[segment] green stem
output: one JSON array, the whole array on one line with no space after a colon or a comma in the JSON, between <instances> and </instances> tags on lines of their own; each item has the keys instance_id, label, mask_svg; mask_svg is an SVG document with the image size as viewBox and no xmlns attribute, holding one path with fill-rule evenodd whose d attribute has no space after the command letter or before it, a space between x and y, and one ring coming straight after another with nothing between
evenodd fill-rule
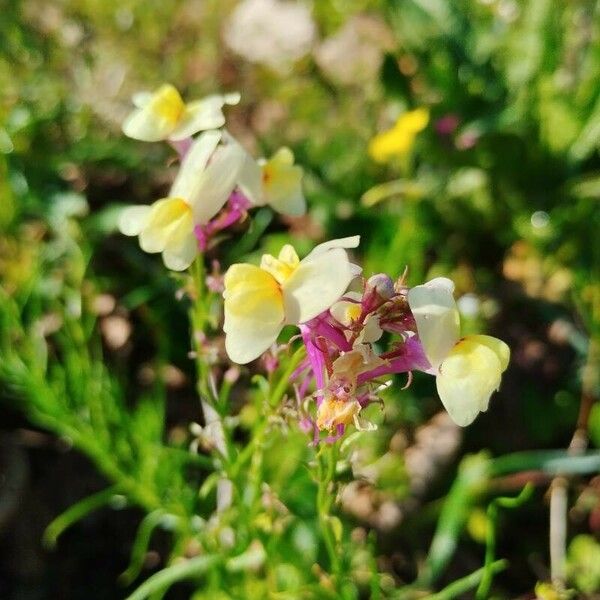
<instances>
[{"instance_id":1,"label":"green stem","mask_svg":"<svg viewBox=\"0 0 600 600\"><path fill-rule=\"evenodd\" d=\"M339 579L341 574L341 563L340 558L336 549L336 542L334 533L332 527L332 519L330 511L333 500L333 494L331 488L334 479L337 460L337 442L330 445L324 444L317 454L318 470L317 511L321 533L322 534L332 573Z\"/></svg>"},{"instance_id":2,"label":"green stem","mask_svg":"<svg viewBox=\"0 0 600 600\"><path fill-rule=\"evenodd\" d=\"M470 590L476 587L484 577L488 569L492 574L496 574L507 568L508 564L507 560L500 560L491 564L488 568L484 567L474 572L467 576L457 580L436 594L428 596L428 600L452 600L461 596Z\"/></svg>"},{"instance_id":3,"label":"green stem","mask_svg":"<svg viewBox=\"0 0 600 600\"><path fill-rule=\"evenodd\" d=\"M196 259L191 268L191 273L195 295L190 312L190 320L192 328L192 344L195 354L195 359L197 378L197 390L201 403L206 423L218 421L218 426L216 435L222 437L217 441L217 446L221 446L221 457L226 463L230 461L233 454L232 444L222 420L221 405L211 386L211 370L204 354L203 342L209 323L210 295L205 284L205 276L204 257L200 254Z\"/></svg>"},{"instance_id":4,"label":"green stem","mask_svg":"<svg viewBox=\"0 0 600 600\"><path fill-rule=\"evenodd\" d=\"M178 562L160 571L149 578L129 596L126 600L142 600L159 591L163 591L167 589L176 582L199 576L215 566L220 561L217 556L199 556L186 561Z\"/></svg>"},{"instance_id":5,"label":"green stem","mask_svg":"<svg viewBox=\"0 0 600 600\"><path fill-rule=\"evenodd\" d=\"M495 572L493 568L495 558L496 538L496 528L499 508L517 508L529 499L533 492L534 488L533 484L528 483L516 497L502 497L494 499L489 505L487 511L488 521L486 535L486 546L484 572L477 590L476 595L477 600L484 600L488 598L493 579Z\"/></svg>"},{"instance_id":6,"label":"green stem","mask_svg":"<svg viewBox=\"0 0 600 600\"><path fill-rule=\"evenodd\" d=\"M55 546L59 536L67 529L75 523L82 519L90 513L108 504L113 497L121 491L118 485L115 485L85 498L70 507L51 522L47 527L43 535L43 542L45 546L52 548Z\"/></svg>"}]
</instances>

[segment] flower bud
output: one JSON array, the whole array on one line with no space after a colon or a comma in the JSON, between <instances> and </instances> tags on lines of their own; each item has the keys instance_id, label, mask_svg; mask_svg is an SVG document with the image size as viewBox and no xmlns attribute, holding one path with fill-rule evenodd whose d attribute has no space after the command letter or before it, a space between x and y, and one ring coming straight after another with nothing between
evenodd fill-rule
<instances>
[{"instance_id":1,"label":"flower bud","mask_svg":"<svg viewBox=\"0 0 600 600\"><path fill-rule=\"evenodd\" d=\"M368 280L366 286L366 294L373 291L384 300L390 299L395 293L393 280L387 275L383 273L372 275Z\"/></svg>"}]
</instances>

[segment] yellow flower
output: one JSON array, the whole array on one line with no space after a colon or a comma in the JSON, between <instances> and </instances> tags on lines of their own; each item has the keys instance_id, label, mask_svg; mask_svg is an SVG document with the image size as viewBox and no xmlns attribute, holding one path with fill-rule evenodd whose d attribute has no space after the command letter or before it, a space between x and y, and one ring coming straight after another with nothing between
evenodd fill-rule
<instances>
[{"instance_id":1,"label":"yellow flower","mask_svg":"<svg viewBox=\"0 0 600 600\"><path fill-rule=\"evenodd\" d=\"M510 356L510 349L502 340L486 335L470 335L460 339L459 313L453 296L454 284L447 278L436 278L423 285L417 286L408 292L408 302L416 322L418 334L427 357L435 374L438 393L450 417L460 426L466 426L473 422L478 414L487 410L491 394L499 388L502 374L507 368Z\"/></svg>"},{"instance_id":2,"label":"yellow flower","mask_svg":"<svg viewBox=\"0 0 600 600\"><path fill-rule=\"evenodd\" d=\"M368 150L371 158L377 162L384 163L397 156L402 156L409 153L414 143L417 134L425 129L429 121L429 113L428 109L423 107L403 113L392 128L376 135L370 141Z\"/></svg>"},{"instance_id":3,"label":"yellow flower","mask_svg":"<svg viewBox=\"0 0 600 600\"><path fill-rule=\"evenodd\" d=\"M197 241L194 234L194 227L199 224L205 224L222 208L234 188L245 158L236 144L219 145L221 133L217 131L208 131L198 137L186 155L167 198L161 199L149 206L133 206L125 209L120 215L119 230L127 236L139 236L140 248L149 253L162 253L165 266L176 271L185 270L193 261L197 253Z\"/></svg>"},{"instance_id":4,"label":"yellow flower","mask_svg":"<svg viewBox=\"0 0 600 600\"><path fill-rule=\"evenodd\" d=\"M212 95L200 100L185 104L175 86L164 84L153 93L145 92L136 94L133 99L136 108L125 120L122 128L125 135L134 139L151 142L168 139L174 141L186 139L200 131L204 131L221 127L225 124L225 120L222 109L225 104L233 105L238 103L241 96L237 93L222 95Z\"/></svg>"},{"instance_id":5,"label":"yellow flower","mask_svg":"<svg viewBox=\"0 0 600 600\"><path fill-rule=\"evenodd\" d=\"M224 282L226 350L232 361L242 364L250 362L266 351L277 338L285 324L299 324L309 321L330 307L344 292L356 273L355 267L350 263L345 248L355 248L359 242L359 235L319 244L307 257L300 261L292 245L285 245L277 258L270 255L263 255L260 267L248 264L234 264L227 271Z\"/></svg>"},{"instance_id":6,"label":"yellow flower","mask_svg":"<svg viewBox=\"0 0 600 600\"><path fill-rule=\"evenodd\" d=\"M282 147L268 160L263 159L256 161L248 155L242 175L239 182L240 188L254 206L270 205L277 212L291 216L300 216L306 212L306 202L303 194L301 181L303 173L302 168L294 164L294 156L290 148Z\"/></svg>"}]
</instances>

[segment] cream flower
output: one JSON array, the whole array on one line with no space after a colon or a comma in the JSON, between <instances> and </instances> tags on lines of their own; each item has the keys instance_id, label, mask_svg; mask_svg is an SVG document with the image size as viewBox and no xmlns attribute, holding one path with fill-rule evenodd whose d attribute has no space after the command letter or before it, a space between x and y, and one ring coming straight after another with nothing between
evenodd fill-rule
<instances>
[{"instance_id":1,"label":"cream flower","mask_svg":"<svg viewBox=\"0 0 600 600\"><path fill-rule=\"evenodd\" d=\"M119 220L119 230L127 236L138 236L142 250L151 253L162 253L165 266L176 271L185 270L193 261L197 253L197 241L194 234L194 227L208 222L224 205L234 188L245 158L238 145L232 144L220 145L221 133L217 131L208 131L198 137L186 155L167 198L161 199L149 206L134 206L123 210Z\"/></svg>"},{"instance_id":2,"label":"cream flower","mask_svg":"<svg viewBox=\"0 0 600 600\"><path fill-rule=\"evenodd\" d=\"M256 206L270 205L275 211L290 216L300 216L306 212L306 203L302 189L302 168L294 164L294 155L288 147L282 147L269 160L261 159L257 162L248 153L239 181L239 187L252 204Z\"/></svg>"},{"instance_id":3,"label":"cream flower","mask_svg":"<svg viewBox=\"0 0 600 600\"><path fill-rule=\"evenodd\" d=\"M502 374L507 368L510 356L510 349L504 342L494 337L483 335L471 335L460 338L459 312L453 296L454 284L447 278L436 278L423 285L417 286L408 292L408 302L415 319L418 333L426 356L432 367L432 371L436 376L436 383L439 396L450 416L459 426L466 426L473 422L479 412L485 412L488 407L491 394L499 388Z\"/></svg>"},{"instance_id":4,"label":"cream flower","mask_svg":"<svg viewBox=\"0 0 600 600\"><path fill-rule=\"evenodd\" d=\"M237 93L222 95L212 95L200 100L185 104L175 86L164 84L153 93L145 92L136 94L133 99L136 108L124 121L122 128L125 135L134 139L151 142L165 140L179 141L187 138L199 132L218 128L226 124L222 109L225 104L234 105L238 103L241 96Z\"/></svg>"},{"instance_id":5,"label":"cream flower","mask_svg":"<svg viewBox=\"0 0 600 600\"><path fill-rule=\"evenodd\" d=\"M266 351L277 338L284 325L305 323L330 307L344 292L357 271L350 262L345 249L358 247L359 235L319 244L310 254L300 261L293 247L289 244L283 247L277 258L270 255L263 255L260 267L248 264L234 264L227 271L224 282L226 350L232 361L242 364L250 362Z\"/></svg>"}]
</instances>

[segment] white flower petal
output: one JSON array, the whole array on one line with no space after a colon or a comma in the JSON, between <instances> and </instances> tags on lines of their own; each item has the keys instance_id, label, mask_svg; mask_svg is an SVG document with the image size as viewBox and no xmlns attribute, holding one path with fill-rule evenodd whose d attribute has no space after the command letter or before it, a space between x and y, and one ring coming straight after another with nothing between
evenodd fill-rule
<instances>
[{"instance_id":1,"label":"white flower petal","mask_svg":"<svg viewBox=\"0 0 600 600\"><path fill-rule=\"evenodd\" d=\"M199 224L205 224L223 207L236 185L237 180L245 159L244 154L240 147L235 145L227 145L216 150L209 165L201 176L199 181L189 198L194 214L194 223Z\"/></svg>"},{"instance_id":2,"label":"white flower petal","mask_svg":"<svg viewBox=\"0 0 600 600\"><path fill-rule=\"evenodd\" d=\"M282 286L284 300L286 321L295 324L303 323L313 318L333 305L342 295L346 290L353 277L346 251L338 247L319 253L315 257L313 253L303 260Z\"/></svg>"},{"instance_id":3,"label":"white flower petal","mask_svg":"<svg viewBox=\"0 0 600 600\"><path fill-rule=\"evenodd\" d=\"M124 209L121 213L118 220L118 227L120 232L128 236L137 236L142 231L146 224L148 216L151 210L151 207L147 205L141 205L139 206L131 206Z\"/></svg>"},{"instance_id":4,"label":"white flower petal","mask_svg":"<svg viewBox=\"0 0 600 600\"><path fill-rule=\"evenodd\" d=\"M169 193L170 197L175 197L185 199L189 204L192 197L196 194L198 189L202 182L202 175L210 158L214 152L221 138L221 132L217 131L207 131L199 136L194 142L182 161L181 166Z\"/></svg>"},{"instance_id":5,"label":"white flower petal","mask_svg":"<svg viewBox=\"0 0 600 600\"><path fill-rule=\"evenodd\" d=\"M222 109L225 104L230 104L227 100L229 96L217 95L212 95L202 99L188 103L176 127L170 135L169 139L176 141L188 138L198 132L222 127L225 123L225 117Z\"/></svg>"},{"instance_id":6,"label":"white flower petal","mask_svg":"<svg viewBox=\"0 0 600 600\"><path fill-rule=\"evenodd\" d=\"M263 206L266 202L263 192L262 185L262 171L259 163L255 160L246 152L244 162L239 174L237 183L239 188L253 206Z\"/></svg>"},{"instance_id":7,"label":"white flower petal","mask_svg":"<svg viewBox=\"0 0 600 600\"><path fill-rule=\"evenodd\" d=\"M408 302L416 322L418 334L427 358L434 369L443 361L459 338L459 313L453 295L454 285L452 281L446 278L436 278L423 285L416 286L408 291Z\"/></svg>"},{"instance_id":8,"label":"white flower petal","mask_svg":"<svg viewBox=\"0 0 600 600\"><path fill-rule=\"evenodd\" d=\"M152 93L148 91L141 91L133 94L132 98L132 102L136 108L142 108L148 104L152 98Z\"/></svg>"},{"instance_id":9,"label":"white flower petal","mask_svg":"<svg viewBox=\"0 0 600 600\"><path fill-rule=\"evenodd\" d=\"M479 412L486 411L488 407L491 394L498 389L501 380L502 366L498 355L488 345L466 337L457 344L442 363L436 379L438 394L448 413L455 423L461 426L466 426L473 422Z\"/></svg>"},{"instance_id":10,"label":"white flower petal","mask_svg":"<svg viewBox=\"0 0 600 600\"><path fill-rule=\"evenodd\" d=\"M315 257L331 249L337 248L348 249L359 247L358 246L360 242L360 236L358 235L332 240L318 245L311 251L304 260Z\"/></svg>"}]
</instances>

